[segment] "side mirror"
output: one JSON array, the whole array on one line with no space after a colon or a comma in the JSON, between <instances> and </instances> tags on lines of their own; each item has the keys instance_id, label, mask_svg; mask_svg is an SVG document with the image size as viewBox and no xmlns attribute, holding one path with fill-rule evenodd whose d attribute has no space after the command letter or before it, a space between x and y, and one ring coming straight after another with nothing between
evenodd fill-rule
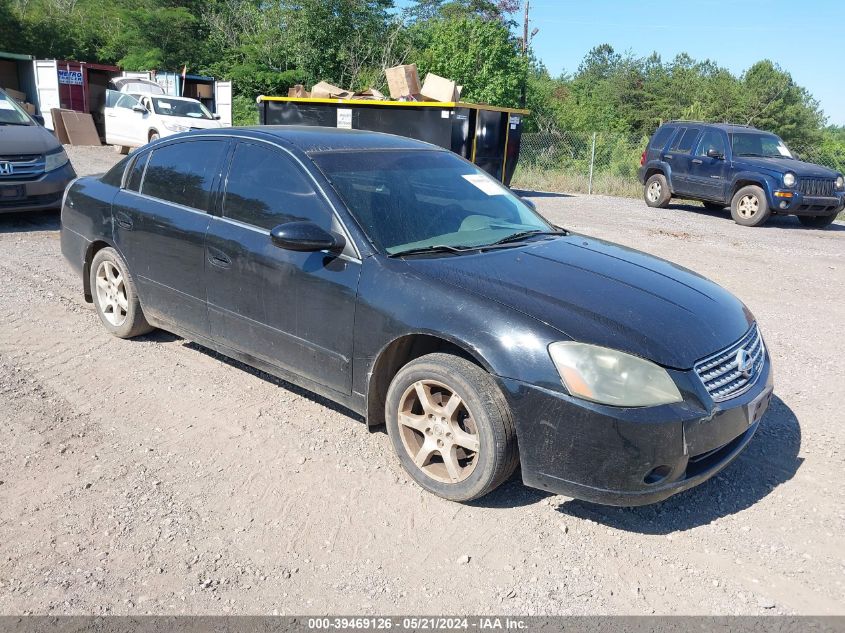
<instances>
[{"instance_id":1,"label":"side mirror","mask_svg":"<svg viewBox=\"0 0 845 633\"><path fill-rule=\"evenodd\" d=\"M137 104L132 106L132 110L135 112L142 113L146 113L148 112L146 108L142 105L141 104Z\"/></svg>"},{"instance_id":2,"label":"side mirror","mask_svg":"<svg viewBox=\"0 0 845 633\"><path fill-rule=\"evenodd\" d=\"M523 197L520 197L521 201L532 210L536 212L537 210L536 205L533 200L528 199Z\"/></svg>"},{"instance_id":3,"label":"side mirror","mask_svg":"<svg viewBox=\"0 0 845 633\"><path fill-rule=\"evenodd\" d=\"M270 233L273 244L278 247L288 250L303 252L313 252L325 250L334 251L341 251L345 245L345 239L341 236L328 232L312 222L304 221L296 221L280 225L272 229Z\"/></svg>"},{"instance_id":4,"label":"side mirror","mask_svg":"<svg viewBox=\"0 0 845 633\"><path fill-rule=\"evenodd\" d=\"M216 113L215 112L212 116L213 119L215 120L219 120L221 119L221 115Z\"/></svg>"},{"instance_id":5,"label":"side mirror","mask_svg":"<svg viewBox=\"0 0 845 633\"><path fill-rule=\"evenodd\" d=\"M32 117L38 125L42 126L42 128L45 124L45 120L43 116L39 114L33 114Z\"/></svg>"},{"instance_id":6,"label":"side mirror","mask_svg":"<svg viewBox=\"0 0 845 633\"><path fill-rule=\"evenodd\" d=\"M708 150L707 155L708 157L719 160L723 160L725 158L724 154L715 149L710 149Z\"/></svg>"}]
</instances>

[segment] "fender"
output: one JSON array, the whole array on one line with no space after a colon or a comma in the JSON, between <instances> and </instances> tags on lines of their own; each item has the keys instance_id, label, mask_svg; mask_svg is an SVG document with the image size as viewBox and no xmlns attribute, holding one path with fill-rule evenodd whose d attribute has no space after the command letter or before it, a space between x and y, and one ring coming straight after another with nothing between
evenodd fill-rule
<instances>
[{"instance_id":1,"label":"fender","mask_svg":"<svg viewBox=\"0 0 845 633\"><path fill-rule=\"evenodd\" d=\"M768 174L757 171L746 170L735 173L731 179L727 195L727 202L730 203L734 195L739 188L751 184L757 185L763 189L766 195L767 201L770 206L774 204L773 192L779 185L779 181Z\"/></svg>"},{"instance_id":2,"label":"fender","mask_svg":"<svg viewBox=\"0 0 845 633\"><path fill-rule=\"evenodd\" d=\"M670 191L674 191L672 184L672 171L671 166L667 161L652 160L647 162L643 169L643 173L647 173L648 171L653 169L662 172L666 179L669 186Z\"/></svg>"}]
</instances>

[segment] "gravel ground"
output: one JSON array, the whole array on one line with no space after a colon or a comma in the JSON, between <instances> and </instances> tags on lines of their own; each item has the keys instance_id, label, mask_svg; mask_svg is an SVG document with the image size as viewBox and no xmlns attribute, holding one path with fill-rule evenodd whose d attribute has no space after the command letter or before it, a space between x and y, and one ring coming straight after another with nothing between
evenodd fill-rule
<instances>
[{"instance_id":1,"label":"gravel ground","mask_svg":"<svg viewBox=\"0 0 845 633\"><path fill-rule=\"evenodd\" d=\"M369 433L358 418L326 401L164 332L127 342L109 336L81 296L80 282L60 257L57 215L0 216L0 425L0 614L443 613L586 614L845 614L845 506L842 492L845 353L845 224L822 231L803 229L792 217L750 230L695 206L653 211L637 200L538 194L533 197L542 213L558 224L662 256L711 277L742 298L758 318L776 364L776 396L758 434L741 458L712 481L660 504L636 509L604 508L525 488L517 477L486 498L466 506L443 501L420 490L401 472L384 433ZM79 174L101 171L118 158L109 148L68 148Z\"/></svg>"}]
</instances>

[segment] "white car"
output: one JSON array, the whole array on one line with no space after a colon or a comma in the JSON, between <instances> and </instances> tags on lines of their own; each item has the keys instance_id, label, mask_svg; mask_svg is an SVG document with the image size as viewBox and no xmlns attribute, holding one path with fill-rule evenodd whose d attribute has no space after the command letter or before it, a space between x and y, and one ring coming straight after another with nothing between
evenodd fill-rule
<instances>
[{"instance_id":1,"label":"white car","mask_svg":"<svg viewBox=\"0 0 845 633\"><path fill-rule=\"evenodd\" d=\"M106 142L117 147L121 153L127 153L131 147L139 147L158 138L192 130L223 127L218 116L213 114L200 102L190 98L148 94L133 94L108 90L105 114Z\"/></svg>"}]
</instances>

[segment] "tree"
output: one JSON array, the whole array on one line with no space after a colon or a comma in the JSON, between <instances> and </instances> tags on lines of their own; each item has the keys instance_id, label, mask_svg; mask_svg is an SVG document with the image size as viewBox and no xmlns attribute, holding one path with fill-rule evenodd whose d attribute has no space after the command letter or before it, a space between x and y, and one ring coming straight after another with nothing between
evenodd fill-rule
<instances>
[{"instance_id":1,"label":"tree","mask_svg":"<svg viewBox=\"0 0 845 633\"><path fill-rule=\"evenodd\" d=\"M428 71L451 79L463 86L462 99L476 102L516 107L519 102L521 83L526 71L526 61L521 54L518 42L503 23L474 17L466 17L452 20L438 19L418 23L413 26L413 37L417 47L414 56L422 77Z\"/></svg>"}]
</instances>

